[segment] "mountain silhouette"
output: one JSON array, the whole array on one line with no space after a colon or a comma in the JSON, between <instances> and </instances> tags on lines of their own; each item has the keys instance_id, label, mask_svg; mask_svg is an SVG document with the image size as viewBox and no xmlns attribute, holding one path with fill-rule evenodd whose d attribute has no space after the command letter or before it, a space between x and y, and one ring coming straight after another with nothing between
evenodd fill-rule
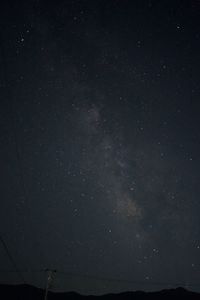
<instances>
[{"instance_id":1,"label":"mountain silhouette","mask_svg":"<svg viewBox=\"0 0 200 300\"><path fill-rule=\"evenodd\" d=\"M200 294L186 290L186 289L180 287L175 289L162 290L157 292L145 292L141 291L131 292L125 292L117 294L107 294L100 296L95 296L91 295L87 296L74 292L69 292L61 293L49 291L48 296L48 300L85 300L85 298L90 298L90 300L96 300L98 297L98 300L141 300L145 299L149 300L158 299L200 299ZM44 300L45 292L44 290L30 285L0 285L0 299L7 300Z\"/></svg>"}]
</instances>

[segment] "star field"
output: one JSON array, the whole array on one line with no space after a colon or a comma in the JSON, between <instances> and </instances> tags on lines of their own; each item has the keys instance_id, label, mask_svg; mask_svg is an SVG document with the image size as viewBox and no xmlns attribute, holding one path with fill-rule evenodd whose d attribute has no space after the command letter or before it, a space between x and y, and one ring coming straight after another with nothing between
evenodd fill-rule
<instances>
[{"instance_id":1,"label":"star field","mask_svg":"<svg viewBox=\"0 0 200 300\"><path fill-rule=\"evenodd\" d=\"M0 125L1 189L0 220L1 234L27 282L44 287L45 275L42 270L57 269L53 287L58 290L72 290L87 294L98 294L131 290L154 290L182 285L199 291L200 245L200 229L199 175L200 171L199 96L200 3L196 1L120 1L116 0L70 1L24 1L20 3L4 3L1 15L1 71L0 78L1 90ZM0 278L2 282L19 283L19 279L13 269L4 249L0 246Z\"/></svg>"}]
</instances>

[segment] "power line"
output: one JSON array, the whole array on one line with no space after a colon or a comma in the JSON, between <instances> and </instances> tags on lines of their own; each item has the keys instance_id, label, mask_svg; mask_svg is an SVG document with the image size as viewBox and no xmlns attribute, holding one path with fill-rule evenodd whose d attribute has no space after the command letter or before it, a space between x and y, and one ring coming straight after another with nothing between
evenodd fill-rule
<instances>
[{"instance_id":1,"label":"power line","mask_svg":"<svg viewBox=\"0 0 200 300\"><path fill-rule=\"evenodd\" d=\"M26 269L21 269L19 270L23 273L39 273L44 272L46 271L42 269L38 270ZM4 269L0 270L0 273L14 273L17 271L13 270L2 270Z\"/></svg>"},{"instance_id":2,"label":"power line","mask_svg":"<svg viewBox=\"0 0 200 300\"><path fill-rule=\"evenodd\" d=\"M4 39L2 38L2 43L0 44L0 48L2 60L2 74L4 78L4 86L7 96L9 106L11 125L12 125L13 135L15 147L17 158L19 170L19 174L21 183L25 198L28 199L27 194L24 177L23 171L21 158L19 144L17 132L16 128L16 124L13 104L12 101L14 98L12 94L12 91L9 87L8 72L7 63L4 46ZM3 33L1 31L1 38L3 35Z\"/></svg>"},{"instance_id":3,"label":"power line","mask_svg":"<svg viewBox=\"0 0 200 300\"><path fill-rule=\"evenodd\" d=\"M24 191L24 195L26 198L26 192L25 188L24 179L21 161L20 154L20 150L19 150L17 134L15 126L14 113L11 97L12 97L13 99L11 90L8 91L9 81L8 82L7 68L5 50L3 44L4 46L3 31L4 27L2 26L1 34L1 38L2 42L0 43L0 47L2 62L2 74L4 78L4 87L7 94L8 101L11 118L11 122L13 129L14 140L16 149L17 158L20 171L20 173L21 183ZM24 277L18 268L16 263L11 254L5 241L2 236L0 236L0 240L12 264L14 268L18 274L23 283L25 283Z\"/></svg>"},{"instance_id":4,"label":"power line","mask_svg":"<svg viewBox=\"0 0 200 300\"><path fill-rule=\"evenodd\" d=\"M104 277L93 275L82 274L72 273L64 271L58 270L57 273L64 274L69 276L82 277L90 279L100 280L104 281L115 282L131 284L150 285L165 285L170 286L168 285L175 286L185 286L185 283L181 282L183 283L164 282L152 281L143 281L129 280L116 278L108 277ZM200 284L198 283L191 284L189 283L188 282L187 286L200 286Z\"/></svg>"},{"instance_id":5,"label":"power line","mask_svg":"<svg viewBox=\"0 0 200 300\"><path fill-rule=\"evenodd\" d=\"M22 274L18 268L18 267L14 259L11 254L5 241L2 237L3 236L0 236L0 240L6 252L6 253L14 268L18 274L23 283L25 283L25 282L24 278Z\"/></svg>"},{"instance_id":6,"label":"power line","mask_svg":"<svg viewBox=\"0 0 200 300\"><path fill-rule=\"evenodd\" d=\"M145 281L129 280L116 278L99 276L93 275L82 274L78 273L68 272L64 270L57 270L56 268L56 272L59 276L59 274L67 276L77 277L90 279L95 280L105 281L114 282L132 284L147 285L151 285L170 286L184 286L186 285L190 287L200 286L200 284L198 283L188 283L186 284L182 282L176 282L178 283L172 282L150 281ZM40 273L47 272L47 269L40 269L36 270L32 269L21 270L22 273ZM0 273L5 272L12 273L17 271L11 270L0 270ZM51 270L54 271L55 273L55 270Z\"/></svg>"}]
</instances>

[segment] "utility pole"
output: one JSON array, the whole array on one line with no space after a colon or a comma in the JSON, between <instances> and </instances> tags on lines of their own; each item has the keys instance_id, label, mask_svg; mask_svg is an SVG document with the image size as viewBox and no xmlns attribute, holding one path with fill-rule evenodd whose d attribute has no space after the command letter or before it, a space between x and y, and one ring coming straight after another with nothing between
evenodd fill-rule
<instances>
[{"instance_id":1,"label":"utility pole","mask_svg":"<svg viewBox=\"0 0 200 300\"><path fill-rule=\"evenodd\" d=\"M54 276L56 272L56 270L51 270L47 269L45 270L47 274L47 279L45 292L45 296L44 300L47 300L48 294L48 292L52 284L54 277Z\"/></svg>"}]
</instances>

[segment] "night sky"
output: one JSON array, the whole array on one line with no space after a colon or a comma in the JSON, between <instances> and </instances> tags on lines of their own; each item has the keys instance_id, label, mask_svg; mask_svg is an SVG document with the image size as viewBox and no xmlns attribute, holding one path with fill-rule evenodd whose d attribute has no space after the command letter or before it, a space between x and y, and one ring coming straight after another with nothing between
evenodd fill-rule
<instances>
[{"instance_id":1,"label":"night sky","mask_svg":"<svg viewBox=\"0 0 200 300\"><path fill-rule=\"evenodd\" d=\"M131 290L157 290L181 285L199 291L200 261L200 117L200 1L116 0L81 0L51 1L34 0L30 1L1 1L0 32L0 176L0 233L26 282L45 287L45 268L58 270L53 283L53 289L68 291L72 290L87 294L98 294ZM20 278L1 243L0 248L0 282L13 283L23 283Z\"/></svg>"}]
</instances>

